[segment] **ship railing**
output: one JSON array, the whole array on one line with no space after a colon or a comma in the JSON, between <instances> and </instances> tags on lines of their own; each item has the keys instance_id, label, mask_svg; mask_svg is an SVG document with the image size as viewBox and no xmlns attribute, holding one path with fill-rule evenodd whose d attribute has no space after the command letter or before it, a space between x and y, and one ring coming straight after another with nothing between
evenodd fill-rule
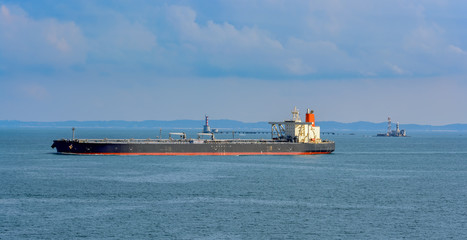
<instances>
[{"instance_id":1,"label":"ship railing","mask_svg":"<svg viewBox=\"0 0 467 240\"><path fill-rule=\"evenodd\" d=\"M249 143L264 142L273 143L278 142L273 140L251 139L216 139L214 140L206 139L152 139L111 139L103 138L105 139L74 139L81 143L198 143L202 142L207 143L207 142L214 143Z\"/></svg>"},{"instance_id":2,"label":"ship railing","mask_svg":"<svg viewBox=\"0 0 467 240\"><path fill-rule=\"evenodd\" d=\"M171 142L176 141L178 140L160 139L115 139L109 139L105 138L103 139L79 139L78 141L82 143L144 143Z\"/></svg>"},{"instance_id":3,"label":"ship railing","mask_svg":"<svg viewBox=\"0 0 467 240\"><path fill-rule=\"evenodd\" d=\"M191 143L189 142L193 139L107 139L103 138L105 139L81 139L77 140L78 142L83 143L113 143L117 144L132 143L181 143L179 144L186 143Z\"/></svg>"},{"instance_id":4,"label":"ship railing","mask_svg":"<svg viewBox=\"0 0 467 240\"><path fill-rule=\"evenodd\" d=\"M178 139L180 140L172 139L149 139L151 138L145 139L109 139L106 138L102 139L74 139L81 143L113 143L117 144L124 143L158 143L185 144L208 143L225 143L234 144L257 143L280 144L286 143L289 141L283 140L285 141L266 139L217 139L213 140L209 139ZM328 140L322 140L323 143L332 142Z\"/></svg>"}]
</instances>

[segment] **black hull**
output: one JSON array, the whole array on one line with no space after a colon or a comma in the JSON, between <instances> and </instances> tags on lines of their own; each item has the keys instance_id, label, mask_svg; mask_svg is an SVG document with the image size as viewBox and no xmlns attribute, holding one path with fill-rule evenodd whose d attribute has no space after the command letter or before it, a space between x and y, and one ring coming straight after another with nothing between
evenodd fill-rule
<instances>
[{"instance_id":1,"label":"black hull","mask_svg":"<svg viewBox=\"0 0 467 240\"><path fill-rule=\"evenodd\" d=\"M186 141L174 142L107 142L103 141L99 142L89 142L76 139L74 140L55 140L51 148L56 148L58 153L69 154L109 155L298 155L325 154L333 152L335 148L335 142L309 143L277 142L259 142L211 141L200 143Z\"/></svg>"}]
</instances>

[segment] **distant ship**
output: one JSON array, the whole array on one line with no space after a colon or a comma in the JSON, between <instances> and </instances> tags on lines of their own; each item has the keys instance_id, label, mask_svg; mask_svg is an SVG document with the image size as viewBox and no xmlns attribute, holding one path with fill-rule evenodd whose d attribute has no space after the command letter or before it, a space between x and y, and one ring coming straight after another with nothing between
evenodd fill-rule
<instances>
[{"instance_id":1,"label":"distant ship","mask_svg":"<svg viewBox=\"0 0 467 240\"><path fill-rule=\"evenodd\" d=\"M335 143L332 141L320 139L320 127L315 126L315 117L312 110L308 110L306 114L306 121L302 123L298 111L295 107L292 112L293 118L282 122L269 122L271 125L271 139L267 140L259 139L216 139L214 132L210 130L207 115L202 134L198 132L198 137L194 139L187 138L185 133L169 133L169 139L75 139L73 130L72 139L66 139L54 140L51 147L56 148L57 153L66 154L101 155L298 155L327 154L335 151ZM171 137L176 136L177 140Z\"/></svg>"},{"instance_id":2,"label":"distant ship","mask_svg":"<svg viewBox=\"0 0 467 240\"><path fill-rule=\"evenodd\" d=\"M388 125L387 132L385 133L381 133L377 134L377 136L390 137L406 137L406 131L404 130L400 130L399 126L399 122L396 123L396 130L392 130L391 122L391 118L389 116L388 118Z\"/></svg>"}]
</instances>

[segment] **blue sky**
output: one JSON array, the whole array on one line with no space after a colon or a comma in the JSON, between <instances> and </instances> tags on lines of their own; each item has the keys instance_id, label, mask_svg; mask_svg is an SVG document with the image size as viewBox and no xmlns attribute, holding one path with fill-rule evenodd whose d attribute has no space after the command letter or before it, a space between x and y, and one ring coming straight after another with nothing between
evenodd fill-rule
<instances>
[{"instance_id":1,"label":"blue sky","mask_svg":"<svg viewBox=\"0 0 467 240\"><path fill-rule=\"evenodd\" d=\"M306 108L314 108L318 120L347 122L362 121L383 122L389 116L402 123L440 124L467 123L467 2L435 0L417 1L404 0L306 1L275 0L165 1L34 1L30 0L16 1L0 0L0 120L45 121L78 120L146 120L201 119L206 112L213 119L233 119L249 122L282 120L290 117L290 111L295 105L304 112Z\"/></svg>"}]
</instances>

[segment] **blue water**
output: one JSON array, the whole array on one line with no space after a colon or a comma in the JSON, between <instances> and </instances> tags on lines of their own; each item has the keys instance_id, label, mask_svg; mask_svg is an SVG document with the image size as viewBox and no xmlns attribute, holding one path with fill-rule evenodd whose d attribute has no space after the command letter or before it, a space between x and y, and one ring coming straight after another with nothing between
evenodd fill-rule
<instances>
[{"instance_id":1,"label":"blue water","mask_svg":"<svg viewBox=\"0 0 467 240\"><path fill-rule=\"evenodd\" d=\"M329 155L298 156L74 156L53 154L52 139L70 137L70 129L0 129L0 239L237 239L467 239L467 133L414 133L409 138L378 138L367 134L324 136L336 141L336 151ZM159 135L159 129L78 129L77 136L85 138L115 137L153 138Z\"/></svg>"}]
</instances>

